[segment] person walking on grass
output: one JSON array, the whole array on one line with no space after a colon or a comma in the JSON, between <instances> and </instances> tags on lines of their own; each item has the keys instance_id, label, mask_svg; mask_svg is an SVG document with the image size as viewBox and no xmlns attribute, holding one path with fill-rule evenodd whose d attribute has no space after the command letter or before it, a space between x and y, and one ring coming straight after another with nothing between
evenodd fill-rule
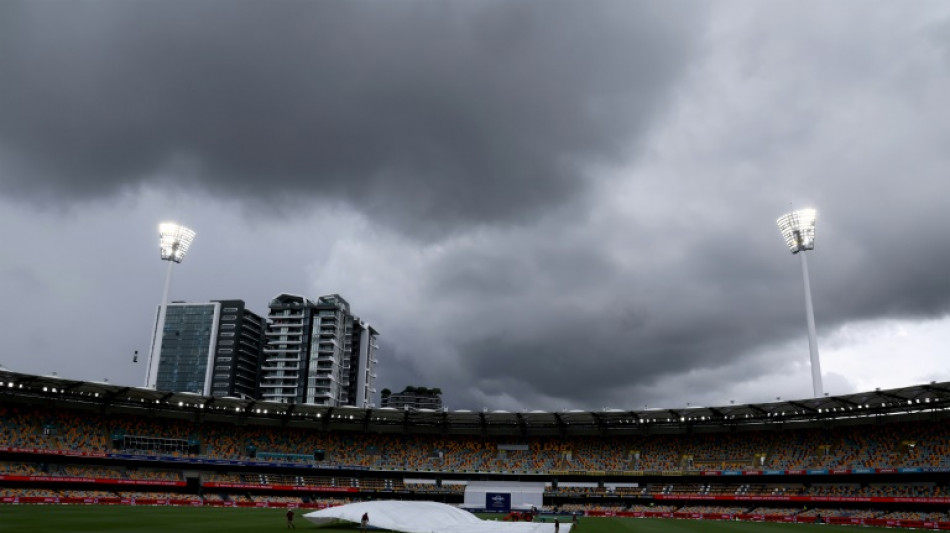
<instances>
[{"instance_id":1,"label":"person walking on grass","mask_svg":"<svg viewBox=\"0 0 950 533\"><path fill-rule=\"evenodd\" d=\"M368 523L369 520L368 513L364 513L361 519L360 524L360 530L365 533Z\"/></svg>"},{"instance_id":2,"label":"person walking on grass","mask_svg":"<svg viewBox=\"0 0 950 533\"><path fill-rule=\"evenodd\" d=\"M294 517L294 512L292 508L288 508L286 515L287 523L287 528L294 528L295 530Z\"/></svg>"}]
</instances>

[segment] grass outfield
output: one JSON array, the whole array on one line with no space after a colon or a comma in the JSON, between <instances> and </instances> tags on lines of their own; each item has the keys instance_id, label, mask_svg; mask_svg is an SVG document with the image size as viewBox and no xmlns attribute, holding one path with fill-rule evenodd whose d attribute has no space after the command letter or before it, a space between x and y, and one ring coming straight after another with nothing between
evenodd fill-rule
<instances>
[{"instance_id":1,"label":"grass outfield","mask_svg":"<svg viewBox=\"0 0 950 533\"><path fill-rule=\"evenodd\" d=\"M286 531L285 511L277 509L103 506L89 505L76 506L64 505L5 505L0 505L0 532L7 533L119 532L164 533L200 533L223 532L231 533L279 531ZM882 531L888 528L882 528L801 524L733 522L635 518L582 518L576 532L581 533L813 533L847 533ZM318 528L301 517L304 513L298 511L296 521L297 529L319 531L323 533L353 533L357 528Z\"/></svg>"}]
</instances>

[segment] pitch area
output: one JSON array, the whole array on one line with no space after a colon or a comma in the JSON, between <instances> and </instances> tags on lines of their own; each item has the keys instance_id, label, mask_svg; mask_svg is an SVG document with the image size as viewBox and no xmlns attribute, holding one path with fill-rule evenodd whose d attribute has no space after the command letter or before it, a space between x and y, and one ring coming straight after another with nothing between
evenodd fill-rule
<instances>
[{"instance_id":1,"label":"pitch area","mask_svg":"<svg viewBox=\"0 0 950 533\"><path fill-rule=\"evenodd\" d=\"M279 509L97 506L41 505L1 505L0 510L0 533L83 533L87 532L158 533L254 533L287 531L285 511ZM886 528L798 524L658 519L612 518L582 518L575 533L860 533L883 532ZM294 521L297 529L326 533L352 533L359 528L324 527L318 528L302 518L304 511L298 511Z\"/></svg>"}]
</instances>

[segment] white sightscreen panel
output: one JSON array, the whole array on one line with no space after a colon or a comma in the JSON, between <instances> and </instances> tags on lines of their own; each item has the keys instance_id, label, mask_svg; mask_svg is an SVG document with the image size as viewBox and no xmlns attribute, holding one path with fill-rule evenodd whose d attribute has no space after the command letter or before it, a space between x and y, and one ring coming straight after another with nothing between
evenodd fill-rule
<instances>
[{"instance_id":1,"label":"white sightscreen panel","mask_svg":"<svg viewBox=\"0 0 950 533\"><path fill-rule=\"evenodd\" d=\"M486 493L509 493L511 497L510 501L512 509L527 509L533 507L541 508L543 503L543 493L545 486L544 482L521 483L517 482L494 482L470 481L465 490L463 507L481 509L485 508L486 499Z\"/></svg>"}]
</instances>

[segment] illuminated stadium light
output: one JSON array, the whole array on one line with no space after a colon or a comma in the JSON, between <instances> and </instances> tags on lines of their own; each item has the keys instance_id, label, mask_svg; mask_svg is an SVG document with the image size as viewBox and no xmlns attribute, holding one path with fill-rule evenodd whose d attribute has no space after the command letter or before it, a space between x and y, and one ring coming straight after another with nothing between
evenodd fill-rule
<instances>
[{"instance_id":1,"label":"illuminated stadium light","mask_svg":"<svg viewBox=\"0 0 950 533\"><path fill-rule=\"evenodd\" d=\"M146 371L145 387L155 389L156 385L163 336L161 333L166 315L169 290L173 265L182 262L190 247L196 235L195 231L185 226L172 222L164 222L159 225L159 236L160 256L163 261L168 261L166 276L161 304L159 308L159 315L155 323Z\"/></svg>"},{"instance_id":2,"label":"illuminated stadium light","mask_svg":"<svg viewBox=\"0 0 950 533\"><path fill-rule=\"evenodd\" d=\"M814 249L815 229L817 214L816 209L808 208L794 211L781 216L777 219L777 223L784 239L792 254ZM809 348L814 397L818 398L823 396L823 390L815 324L806 254L802 253L801 258L805 295L806 319L808 330Z\"/></svg>"},{"instance_id":3,"label":"illuminated stadium light","mask_svg":"<svg viewBox=\"0 0 950 533\"><path fill-rule=\"evenodd\" d=\"M194 239L196 232L184 226L174 223L170 223L166 222L159 225L161 259L178 263L181 263Z\"/></svg>"},{"instance_id":4,"label":"illuminated stadium light","mask_svg":"<svg viewBox=\"0 0 950 533\"><path fill-rule=\"evenodd\" d=\"M808 208L791 212L782 216L777 219L777 223L790 251L795 254L801 251L810 250L814 249L815 232L815 228L817 213L815 209Z\"/></svg>"}]
</instances>

